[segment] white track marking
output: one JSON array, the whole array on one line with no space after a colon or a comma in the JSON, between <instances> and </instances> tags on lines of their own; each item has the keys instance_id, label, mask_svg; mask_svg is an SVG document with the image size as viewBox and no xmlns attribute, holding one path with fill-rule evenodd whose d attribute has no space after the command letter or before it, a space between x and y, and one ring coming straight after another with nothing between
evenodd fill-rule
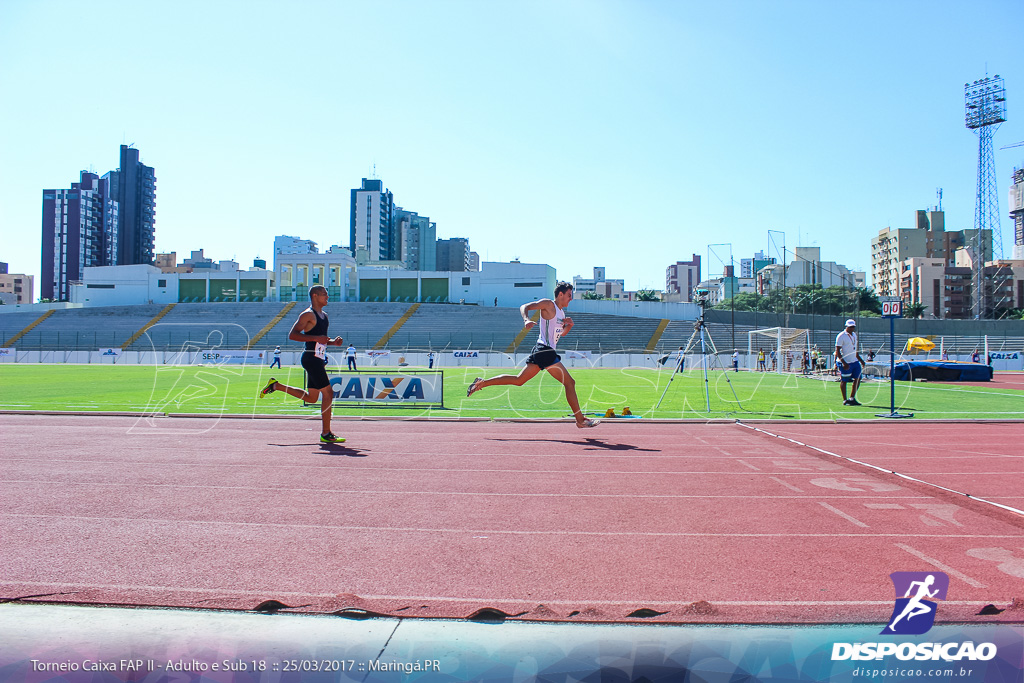
<instances>
[{"instance_id":1,"label":"white track marking","mask_svg":"<svg viewBox=\"0 0 1024 683\"><path fill-rule=\"evenodd\" d=\"M853 517L830 505L823 502L819 502L819 505L829 510L837 515L858 526L865 528L869 528L869 525L866 524Z\"/></svg>"},{"instance_id":2,"label":"white track marking","mask_svg":"<svg viewBox=\"0 0 1024 683\"><path fill-rule=\"evenodd\" d=\"M811 445L807 444L742 423L738 421L737 425L769 436L787 441L823 454L878 471L885 474L890 474L900 478L918 483L951 493L964 496L972 499L1019 515L1024 516L1024 510L1019 509L948 488L874 465L842 456Z\"/></svg>"},{"instance_id":3,"label":"white track marking","mask_svg":"<svg viewBox=\"0 0 1024 683\"><path fill-rule=\"evenodd\" d=\"M107 524L114 522L152 524L165 524L179 527L183 525L294 529L303 529L343 531L363 531L377 534L390 532L435 534L537 536L582 536L638 538L643 537L708 538L914 538L941 539L1008 539L1019 542L1020 534L931 534L887 533L733 533L707 532L649 532L632 530L611 532L576 530L527 530L454 528L438 527L401 527L294 523L248 522L213 520L196 520L153 518L115 517L97 517L62 515L40 515L13 513L0 513L0 517L86 522L96 522Z\"/></svg>"},{"instance_id":4,"label":"white track marking","mask_svg":"<svg viewBox=\"0 0 1024 683\"><path fill-rule=\"evenodd\" d=\"M905 544L895 543L897 547L917 557L927 563L942 571L963 581L974 588L986 588L987 586L944 564L936 560Z\"/></svg>"},{"instance_id":5,"label":"white track marking","mask_svg":"<svg viewBox=\"0 0 1024 683\"><path fill-rule=\"evenodd\" d=\"M805 492L801 489L777 477L768 477L785 487L795 492L799 493L803 493Z\"/></svg>"},{"instance_id":6,"label":"white track marking","mask_svg":"<svg viewBox=\"0 0 1024 683\"><path fill-rule=\"evenodd\" d=\"M577 494L561 492L543 493L517 493L486 491L438 491L383 489L334 489L324 488L203 485L161 483L155 484L131 482L44 481L28 480L24 481L4 481L0 483L37 484L55 487L82 486L96 487L103 486L139 489L144 487L155 488L254 491L264 493L320 493L354 495L418 495L481 497L532 498L615 498L638 499L764 499L768 500L787 499L797 500L806 499L820 499L822 494L799 496L769 496L761 494L714 495L702 494L581 493ZM854 496L837 494L829 497L834 500L860 499L875 497L890 499L929 500L929 496L921 495L889 496Z\"/></svg>"},{"instance_id":7,"label":"white track marking","mask_svg":"<svg viewBox=\"0 0 1024 683\"><path fill-rule=\"evenodd\" d=\"M697 597L681 600L664 600L653 598L631 598L623 600L595 600L584 598L569 600L562 598L514 598L469 596L465 597L421 595L358 594L364 600L391 600L427 602L488 603L522 605L528 603L537 603L547 605L570 605L575 606L653 604L661 606L688 606L701 599ZM338 598L336 593L318 593L264 589L245 590L225 588L183 588L174 586L119 584L53 583L7 579L3 583L53 589L80 590L103 589L130 590L161 590L178 593L196 593L223 596L253 596L263 599L270 592L277 596L305 598ZM830 606L892 606L892 600L808 601L781 600L772 601L713 600L713 604L719 606L754 606L805 607ZM979 601L942 601L946 605L976 607Z\"/></svg>"}]
</instances>

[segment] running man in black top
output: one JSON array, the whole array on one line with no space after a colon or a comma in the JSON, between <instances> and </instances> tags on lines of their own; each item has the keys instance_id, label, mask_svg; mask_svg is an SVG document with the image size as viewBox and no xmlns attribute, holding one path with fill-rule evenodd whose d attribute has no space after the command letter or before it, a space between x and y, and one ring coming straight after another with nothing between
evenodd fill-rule
<instances>
[{"instance_id":1,"label":"running man in black top","mask_svg":"<svg viewBox=\"0 0 1024 683\"><path fill-rule=\"evenodd\" d=\"M326 346L342 346L342 337L338 336L333 338L327 336L329 321L322 309L328 304L328 293L325 287L316 284L309 291L311 306L301 314L289 333L289 340L305 343L305 350L302 355L301 364L306 372L307 382L307 391L284 385L271 378L260 394L261 398L275 391L282 391L307 403L315 403L319 397L321 401L322 431L320 438L321 443L332 443L345 442L344 438L336 437L331 430L331 421L333 394L326 370L327 359Z\"/></svg>"}]
</instances>

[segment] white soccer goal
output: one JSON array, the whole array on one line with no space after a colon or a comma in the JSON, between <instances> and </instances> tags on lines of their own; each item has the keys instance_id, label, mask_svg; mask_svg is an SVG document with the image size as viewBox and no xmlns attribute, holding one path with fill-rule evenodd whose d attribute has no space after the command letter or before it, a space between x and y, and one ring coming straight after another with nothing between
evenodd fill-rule
<instances>
[{"instance_id":1,"label":"white soccer goal","mask_svg":"<svg viewBox=\"0 0 1024 683\"><path fill-rule=\"evenodd\" d=\"M748 334L748 357L754 360L756 370L756 360L759 350L763 349L766 356L766 366L768 371L783 372L802 372L802 356L806 350L810 356L811 348L809 329L776 327L751 330ZM773 350L775 354L774 363L771 354Z\"/></svg>"}]
</instances>

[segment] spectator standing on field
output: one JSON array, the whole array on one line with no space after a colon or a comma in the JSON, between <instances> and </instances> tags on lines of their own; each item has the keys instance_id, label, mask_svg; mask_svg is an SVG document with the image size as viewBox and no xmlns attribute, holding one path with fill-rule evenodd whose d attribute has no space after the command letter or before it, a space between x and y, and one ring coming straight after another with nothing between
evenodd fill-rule
<instances>
[{"instance_id":1,"label":"spectator standing on field","mask_svg":"<svg viewBox=\"0 0 1024 683\"><path fill-rule=\"evenodd\" d=\"M347 362L349 371L357 371L356 360L356 350L354 346L350 345L346 350Z\"/></svg>"},{"instance_id":2,"label":"spectator standing on field","mask_svg":"<svg viewBox=\"0 0 1024 683\"><path fill-rule=\"evenodd\" d=\"M837 366L841 367L840 374L840 386L844 405L851 406L857 406L861 405L855 398L860 382L863 362L858 350L858 343L856 331L856 322L852 319L847 319L845 330L837 335L835 356ZM852 388L849 398L847 398L847 385L852 381Z\"/></svg>"}]
</instances>

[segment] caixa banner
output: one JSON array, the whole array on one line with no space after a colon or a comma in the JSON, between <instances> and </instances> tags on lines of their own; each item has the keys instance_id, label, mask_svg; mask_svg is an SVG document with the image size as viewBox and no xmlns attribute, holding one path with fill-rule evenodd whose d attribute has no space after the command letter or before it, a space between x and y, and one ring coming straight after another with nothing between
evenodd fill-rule
<instances>
[{"instance_id":1,"label":"caixa banner","mask_svg":"<svg viewBox=\"0 0 1024 683\"><path fill-rule=\"evenodd\" d=\"M342 374L330 377L335 402L399 406L404 405L436 405L443 406L443 376L441 372L429 372L405 373L356 373Z\"/></svg>"}]
</instances>

